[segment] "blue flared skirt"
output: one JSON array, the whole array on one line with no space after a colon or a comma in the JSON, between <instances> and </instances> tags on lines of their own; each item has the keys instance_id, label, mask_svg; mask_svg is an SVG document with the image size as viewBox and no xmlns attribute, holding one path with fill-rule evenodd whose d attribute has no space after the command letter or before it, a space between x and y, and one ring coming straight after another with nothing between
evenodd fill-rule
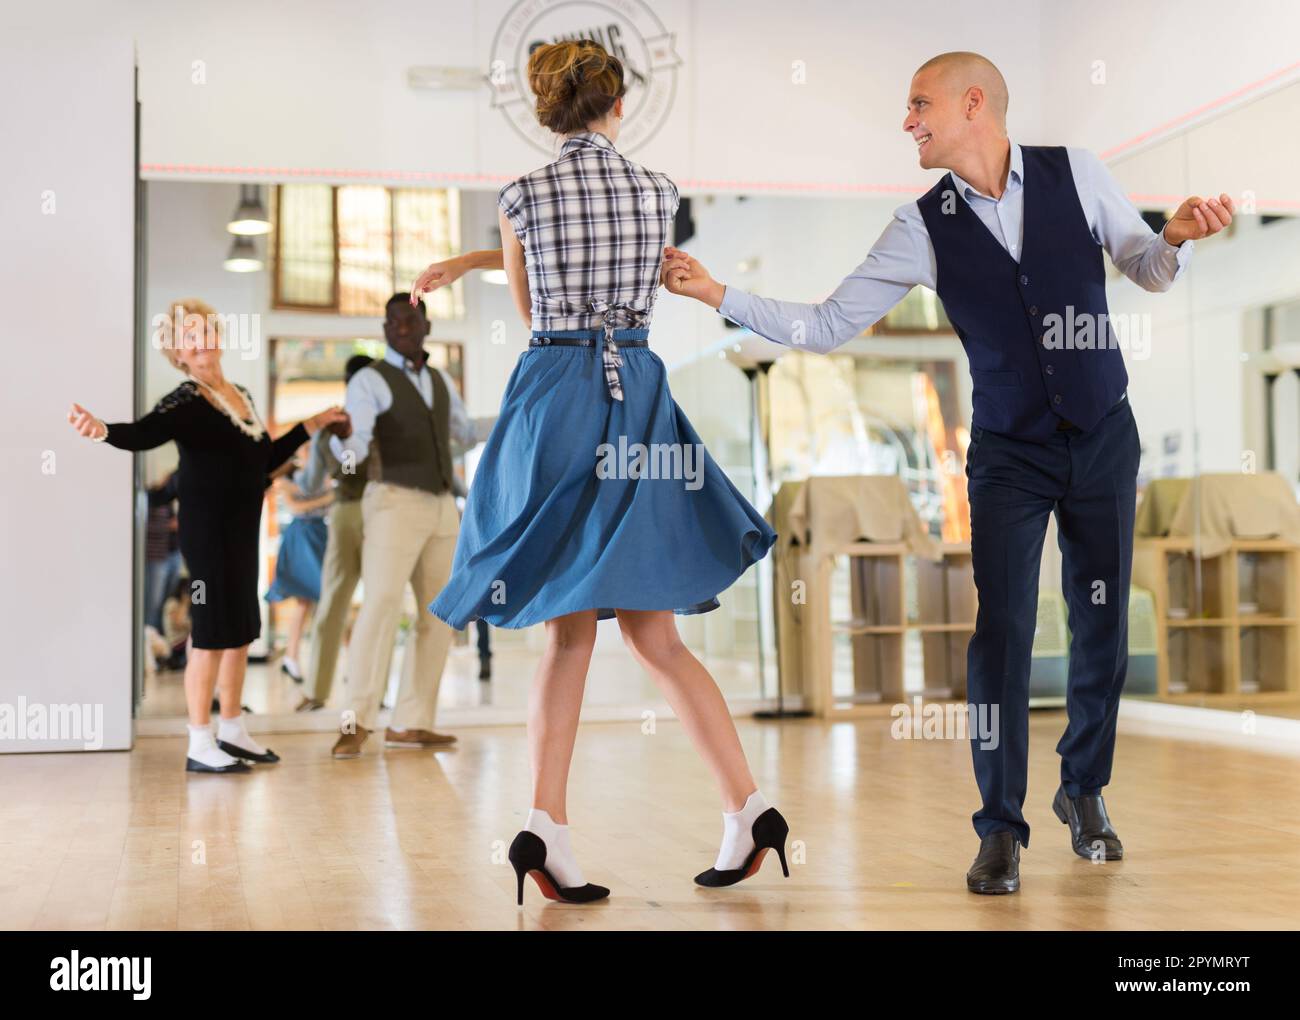
<instances>
[{"instance_id":1,"label":"blue flared skirt","mask_svg":"<svg viewBox=\"0 0 1300 1020\"><path fill-rule=\"evenodd\" d=\"M323 517L299 517L293 519L281 533L274 578L266 597L268 602L276 602L291 597L303 598L314 602L320 599L322 567L328 539L328 527Z\"/></svg>"},{"instance_id":2,"label":"blue flared skirt","mask_svg":"<svg viewBox=\"0 0 1300 1020\"><path fill-rule=\"evenodd\" d=\"M457 630L480 618L496 627L521 628L574 612L596 610L600 619L612 618L615 610L671 610L681 615L707 612L720 606L717 597L772 547L777 535L706 452L697 433L670 393L665 365L648 347L621 347L622 402L610 398L599 346L532 346L521 355L509 380L498 419L488 439L469 493L448 583L429 608L432 613Z\"/></svg>"}]
</instances>

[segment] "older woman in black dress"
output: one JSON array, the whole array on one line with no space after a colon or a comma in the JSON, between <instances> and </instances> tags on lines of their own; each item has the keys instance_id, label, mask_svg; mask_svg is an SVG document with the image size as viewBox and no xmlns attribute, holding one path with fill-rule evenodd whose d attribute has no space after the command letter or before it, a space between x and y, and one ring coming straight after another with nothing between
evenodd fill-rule
<instances>
[{"instance_id":1,"label":"older woman in black dress","mask_svg":"<svg viewBox=\"0 0 1300 1020\"><path fill-rule=\"evenodd\" d=\"M198 299L175 302L174 317L156 330L155 337L168 359L188 377L140 421L106 424L75 403L68 418L81 435L128 451L148 450L173 440L179 448L178 497L179 545L191 577L192 648L184 676L189 722L188 771L223 773L248 771L248 761L270 763L279 758L247 734L240 702L250 643L260 634L261 620L257 589L260 516L269 474L291 457L298 447L322 427L345 433L350 429L347 414L337 407L324 411L272 441L256 413L247 389L226 380L222 372L223 326L215 311ZM218 691L221 717L215 740L211 729L210 710L214 683Z\"/></svg>"}]
</instances>

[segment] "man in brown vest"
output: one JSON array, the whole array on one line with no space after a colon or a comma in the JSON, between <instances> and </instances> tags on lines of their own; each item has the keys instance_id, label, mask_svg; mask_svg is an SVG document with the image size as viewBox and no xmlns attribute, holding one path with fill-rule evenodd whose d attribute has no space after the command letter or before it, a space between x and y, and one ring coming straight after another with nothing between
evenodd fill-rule
<instances>
[{"instance_id":1,"label":"man in brown vest","mask_svg":"<svg viewBox=\"0 0 1300 1020\"><path fill-rule=\"evenodd\" d=\"M422 302L412 306L407 293L398 293L387 302L384 331L388 347L384 358L357 372L348 385L345 403L353 425L351 436L331 440L331 448L345 470L352 469L369 477L361 499L363 526L362 575L364 599L348 651L349 701L332 754L336 758L356 758L376 723L407 582L412 585L418 610L411 645L406 651L399 692L385 740L385 746L426 748L450 745L456 738L433 731L439 685L452 635L449 628L424 608L438 595L449 575L460 521L453 494L452 442L465 450L475 443L474 427L450 379L442 371L429 368L424 343L431 328Z\"/></svg>"}]
</instances>

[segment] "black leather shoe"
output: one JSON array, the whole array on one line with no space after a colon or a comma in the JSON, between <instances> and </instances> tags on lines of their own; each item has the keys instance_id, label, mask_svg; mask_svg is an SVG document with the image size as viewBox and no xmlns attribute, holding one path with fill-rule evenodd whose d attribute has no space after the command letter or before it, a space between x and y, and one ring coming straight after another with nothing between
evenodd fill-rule
<instances>
[{"instance_id":1,"label":"black leather shoe","mask_svg":"<svg viewBox=\"0 0 1300 1020\"><path fill-rule=\"evenodd\" d=\"M997 895L1018 892L1020 884L1019 877L1020 843L1013 832L1001 831L983 837L979 851L966 877L968 889L972 892L980 894Z\"/></svg>"},{"instance_id":2,"label":"black leather shoe","mask_svg":"<svg viewBox=\"0 0 1300 1020\"><path fill-rule=\"evenodd\" d=\"M1076 854L1089 860L1106 861L1122 860L1123 856L1122 843L1110 823L1106 810L1103 797L1099 794L1070 797L1061 785L1053 801L1053 809L1058 818L1070 828L1073 849Z\"/></svg>"},{"instance_id":3,"label":"black leather shoe","mask_svg":"<svg viewBox=\"0 0 1300 1020\"><path fill-rule=\"evenodd\" d=\"M211 766L187 757L186 770L190 772L223 774L246 773L252 770L246 761L238 760L226 766Z\"/></svg>"},{"instance_id":4,"label":"black leather shoe","mask_svg":"<svg viewBox=\"0 0 1300 1020\"><path fill-rule=\"evenodd\" d=\"M223 751L233 757L258 764L271 764L280 762L279 756L272 750L268 748L264 754L258 754L229 742L218 740L218 747Z\"/></svg>"}]
</instances>

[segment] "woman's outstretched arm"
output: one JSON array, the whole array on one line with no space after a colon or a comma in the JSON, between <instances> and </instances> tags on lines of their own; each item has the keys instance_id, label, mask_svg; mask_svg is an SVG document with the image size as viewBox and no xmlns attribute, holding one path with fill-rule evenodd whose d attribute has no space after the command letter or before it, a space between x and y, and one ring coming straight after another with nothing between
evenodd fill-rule
<instances>
[{"instance_id":1,"label":"woman's outstretched arm","mask_svg":"<svg viewBox=\"0 0 1300 1020\"><path fill-rule=\"evenodd\" d=\"M124 450L139 451L153 449L175 438L175 415L157 407L136 422L105 423L79 404L74 403L68 415L68 420L80 435Z\"/></svg>"},{"instance_id":2,"label":"woman's outstretched arm","mask_svg":"<svg viewBox=\"0 0 1300 1020\"><path fill-rule=\"evenodd\" d=\"M411 289L411 304L416 304L424 294L449 285L472 270L503 269L502 252L499 248L465 253L431 264L417 279Z\"/></svg>"}]
</instances>

